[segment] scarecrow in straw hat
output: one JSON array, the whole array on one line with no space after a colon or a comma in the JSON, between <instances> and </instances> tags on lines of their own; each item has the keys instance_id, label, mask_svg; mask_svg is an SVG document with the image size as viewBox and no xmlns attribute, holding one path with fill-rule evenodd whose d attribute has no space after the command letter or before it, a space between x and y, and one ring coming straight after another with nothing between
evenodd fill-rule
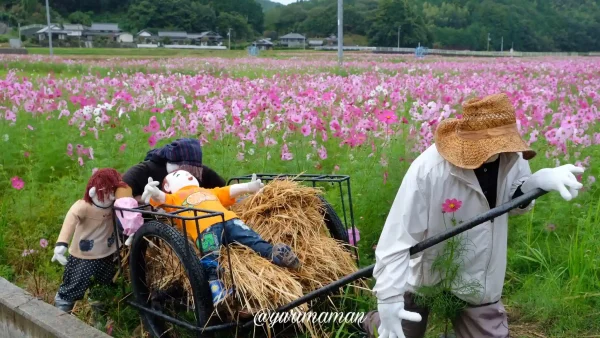
<instances>
[{"instance_id":1,"label":"scarecrow in straw hat","mask_svg":"<svg viewBox=\"0 0 600 338\"><path fill-rule=\"evenodd\" d=\"M432 264L443 247L442 243L410 258L409 248L428 238L445 231L450 219L466 220L539 187L546 191L557 191L567 201L577 196L581 185L574 175L583 173L583 169L570 164L554 168L544 168L531 175L529 162L536 154L521 137L517 129L514 109L506 95L498 94L479 99L468 100L463 106L463 119L448 119L441 122L436 131L435 142L414 161L404 177L389 214L376 249L376 262L373 274L376 280L373 291L378 300L378 309L366 315L363 327L370 337L374 337L375 328L381 338L410 338L425 337L429 309L416 303L417 289L423 286L433 286L440 282L440 275L434 273ZM509 334L506 312L501 301L506 265L508 225L508 215L505 214L462 233L470 242L458 274L461 280L474 280L481 286L476 293L466 293L459 287L452 286L452 296L464 301L466 306L453 320L454 331L459 338L507 338ZM535 201L512 210L510 214L525 213L533 207Z\"/></svg>"}]
</instances>

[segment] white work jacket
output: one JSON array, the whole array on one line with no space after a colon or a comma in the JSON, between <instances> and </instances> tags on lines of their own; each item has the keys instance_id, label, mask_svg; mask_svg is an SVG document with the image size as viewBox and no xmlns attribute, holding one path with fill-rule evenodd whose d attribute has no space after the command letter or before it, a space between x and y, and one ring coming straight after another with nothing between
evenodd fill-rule
<instances>
[{"instance_id":1,"label":"white work jacket","mask_svg":"<svg viewBox=\"0 0 600 338\"><path fill-rule=\"evenodd\" d=\"M434 144L419 156L411 165L403 179L388 216L375 251L376 262L373 274L376 280L373 290L379 301L391 301L400 300L405 291L416 292L419 286L435 286L440 280L439 274L432 271L432 264L444 246L443 242L410 257L408 249L418 243L445 231L452 226L450 213L442 214L442 205L448 199L456 199L462 201L462 207L454 214L457 221L466 221L489 210L489 204L473 171L456 167L441 157ZM466 249L459 275L463 281L478 281L480 286L478 294L463 293L459 284L455 286L453 292L457 297L473 305L487 304L498 301L502 293L506 267L508 222L508 216L529 211L535 205L533 200L525 209L517 208L492 220L481 224L461 234L466 240ZM497 206L510 200L517 189L532 174L529 164L520 153L502 153L500 157L500 161L498 173Z\"/></svg>"}]
</instances>

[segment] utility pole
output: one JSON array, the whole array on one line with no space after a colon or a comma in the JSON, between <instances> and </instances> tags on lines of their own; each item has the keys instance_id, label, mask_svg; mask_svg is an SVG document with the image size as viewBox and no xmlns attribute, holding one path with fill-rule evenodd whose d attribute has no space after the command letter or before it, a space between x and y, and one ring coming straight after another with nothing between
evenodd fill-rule
<instances>
[{"instance_id":1,"label":"utility pole","mask_svg":"<svg viewBox=\"0 0 600 338\"><path fill-rule=\"evenodd\" d=\"M47 23L48 27L49 45L49 50L50 56L53 56L52 37L51 27L50 18L49 5L48 0L46 0L46 5Z\"/></svg>"},{"instance_id":2,"label":"utility pole","mask_svg":"<svg viewBox=\"0 0 600 338\"><path fill-rule=\"evenodd\" d=\"M338 0L338 54L338 62L340 66L343 64L343 0Z\"/></svg>"},{"instance_id":3,"label":"utility pole","mask_svg":"<svg viewBox=\"0 0 600 338\"><path fill-rule=\"evenodd\" d=\"M400 48L400 38L401 26L399 26L398 29L398 48Z\"/></svg>"},{"instance_id":4,"label":"utility pole","mask_svg":"<svg viewBox=\"0 0 600 338\"><path fill-rule=\"evenodd\" d=\"M489 44L491 39L490 38L490 33L488 33L488 37L487 41L488 39L487 44L487 51L489 51Z\"/></svg>"},{"instance_id":5,"label":"utility pole","mask_svg":"<svg viewBox=\"0 0 600 338\"><path fill-rule=\"evenodd\" d=\"M503 35L501 41L502 41L501 44L501 52L503 52Z\"/></svg>"},{"instance_id":6,"label":"utility pole","mask_svg":"<svg viewBox=\"0 0 600 338\"><path fill-rule=\"evenodd\" d=\"M231 30L233 29L229 28L228 31L229 45L228 47L230 51L231 49Z\"/></svg>"}]
</instances>

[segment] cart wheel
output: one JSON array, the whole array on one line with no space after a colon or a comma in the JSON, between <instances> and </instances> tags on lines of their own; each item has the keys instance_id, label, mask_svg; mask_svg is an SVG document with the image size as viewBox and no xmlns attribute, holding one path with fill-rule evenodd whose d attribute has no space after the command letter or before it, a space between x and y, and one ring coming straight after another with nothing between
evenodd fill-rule
<instances>
[{"instance_id":1,"label":"cart wheel","mask_svg":"<svg viewBox=\"0 0 600 338\"><path fill-rule=\"evenodd\" d=\"M186 246L186 241L182 234L172 227L163 223L154 220L146 223L136 232L130 251L130 276L135 301L140 305L196 327L205 327L213 309L210 290L197 254L191 245ZM211 337L211 335L193 331L141 310L140 314L144 327L155 338L179 337Z\"/></svg>"},{"instance_id":2,"label":"cart wheel","mask_svg":"<svg viewBox=\"0 0 600 338\"><path fill-rule=\"evenodd\" d=\"M324 219L327 227L330 233L331 237L344 243L349 243L349 238L348 233L344 224L341 220L332 206L326 201L324 197L319 196L324 205L325 209Z\"/></svg>"}]
</instances>

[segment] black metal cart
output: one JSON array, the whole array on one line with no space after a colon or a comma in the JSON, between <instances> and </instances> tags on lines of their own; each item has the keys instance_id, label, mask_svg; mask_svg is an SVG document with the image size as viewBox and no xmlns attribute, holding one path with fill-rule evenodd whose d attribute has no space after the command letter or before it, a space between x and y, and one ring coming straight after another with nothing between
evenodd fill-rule
<instances>
[{"instance_id":1,"label":"black metal cart","mask_svg":"<svg viewBox=\"0 0 600 338\"><path fill-rule=\"evenodd\" d=\"M142 213L147 222L136 232L129 253L130 282L132 289L132 299L127 303L138 310L145 328L154 337L214 337L215 333L224 332L230 337L234 334L253 328L255 324L251 315L245 318L241 316L227 320L212 318L213 308L209 286L198 257L198 247L188 239L184 226L182 234L172 226L173 219L195 221L198 230L198 220L209 217L225 217L222 213L205 210L172 206L176 211L168 213L159 212L147 204L134 209L115 208L115 228L117 232L116 211L129 211ZM345 243L349 242L347 229L355 228L351 194L350 177L345 175L277 174L257 174L257 177L266 182L278 179L291 179L295 181L309 183L315 186L322 184L339 189L343 222L328 202L324 199L325 208L324 219L331 236ZM413 255L484 222L492 219L547 193L538 189L497 207L441 234L432 237L410 248L410 254ZM363 268L324 287L313 291L273 311L278 312L289 311L304 304L311 303L324 296L332 293L359 280L372 277L374 265ZM170 286L165 290L155 287L162 281L154 275L153 282L148 285L147 270L161 268L171 274L179 272L185 275L189 285ZM162 252L161 261L147 262L155 250L154 254L161 250L171 250L172 254L166 255ZM228 184L251 180L252 174L231 178ZM196 216L192 217L184 217L179 214L192 210ZM177 264L181 267L180 271L166 268L170 264ZM236 285L232 274L230 274L232 285ZM358 262L358 250L354 247L356 257Z\"/></svg>"}]
</instances>

